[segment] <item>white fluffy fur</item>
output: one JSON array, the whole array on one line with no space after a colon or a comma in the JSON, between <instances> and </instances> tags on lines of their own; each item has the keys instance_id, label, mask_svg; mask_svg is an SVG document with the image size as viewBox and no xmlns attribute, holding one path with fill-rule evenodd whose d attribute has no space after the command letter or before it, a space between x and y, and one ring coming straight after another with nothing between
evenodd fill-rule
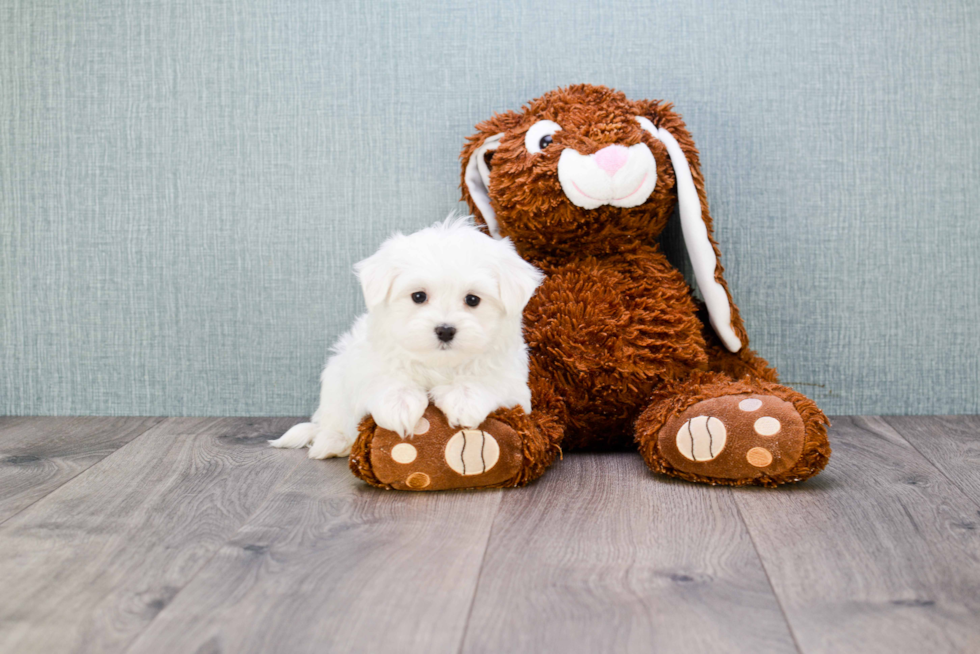
<instances>
[{"instance_id":1,"label":"white fluffy fur","mask_svg":"<svg viewBox=\"0 0 980 654\"><path fill-rule=\"evenodd\" d=\"M317 459L349 455L361 419L370 413L380 426L410 438L430 399L455 426L477 427L494 409L519 405L530 412L527 352L522 333L522 310L543 278L539 271L519 257L509 239L495 240L480 232L468 219L452 218L408 236L397 234L384 242L377 253L355 265L369 312L359 317L351 330L339 339L321 376L320 404L309 423L298 424L270 444L284 449L310 446L309 457ZM442 324L456 327L456 335L449 344L440 342L434 329ZM463 299L470 293L482 299L476 308L468 307ZM414 303L412 294L423 290L428 297L423 304Z\"/></svg>"}]
</instances>

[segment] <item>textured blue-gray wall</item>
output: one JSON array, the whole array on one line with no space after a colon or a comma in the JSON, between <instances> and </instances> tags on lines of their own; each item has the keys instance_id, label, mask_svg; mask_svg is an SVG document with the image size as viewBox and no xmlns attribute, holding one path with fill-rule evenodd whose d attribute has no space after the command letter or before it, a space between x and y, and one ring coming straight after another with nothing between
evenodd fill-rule
<instances>
[{"instance_id":1,"label":"textured blue-gray wall","mask_svg":"<svg viewBox=\"0 0 980 654\"><path fill-rule=\"evenodd\" d=\"M326 349L362 306L350 268L394 229L413 230L457 207L457 153L475 123L560 85L585 81L617 87L632 96L674 100L699 144L730 282L756 348L780 368L786 381L811 394L831 413L980 412L980 3L965 1L834 0L719 2L454 2L450 1L196 0L0 1L0 414L304 414L312 411Z\"/></svg>"}]
</instances>

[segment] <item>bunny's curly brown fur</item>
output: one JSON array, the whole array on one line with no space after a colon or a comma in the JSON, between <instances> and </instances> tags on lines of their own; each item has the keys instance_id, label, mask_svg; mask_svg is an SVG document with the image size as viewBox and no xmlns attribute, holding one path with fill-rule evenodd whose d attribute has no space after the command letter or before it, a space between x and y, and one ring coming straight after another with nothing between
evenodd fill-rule
<instances>
[{"instance_id":1,"label":"bunny's curly brown fur","mask_svg":"<svg viewBox=\"0 0 980 654\"><path fill-rule=\"evenodd\" d=\"M465 181L467 163L486 138L503 133L499 146L487 154L490 175L487 189L500 235L510 237L523 257L541 268L548 277L525 310L526 335L531 352L531 379L534 413L562 426L561 445L563 449L621 447L636 441L653 470L709 483L773 485L803 479L820 471L829 459L825 417L809 399L777 384L776 371L747 347L748 336L724 279L695 145L683 122L667 102L629 100L624 94L601 86L577 85L552 91L526 105L521 112L507 111L479 124L463 150L463 196L479 222L485 220ZM657 433L666 415L694 404L699 398L771 393L797 402L806 429L803 463L779 475L760 474L748 479L723 479L675 469L657 460ZM717 260L715 278L729 296L732 328L744 346L738 353L730 353L717 341L682 275L667 262L656 241L678 204L675 174L666 146L641 127L636 117L642 116L674 135L688 161L702 207L702 218ZM641 143L650 149L656 162L657 184L645 202L630 209L606 205L590 210L577 206L564 194L558 173L559 160L566 147L588 156L611 144L628 147ZM542 153L529 155L523 140L528 129L542 119L562 126Z\"/></svg>"}]
</instances>

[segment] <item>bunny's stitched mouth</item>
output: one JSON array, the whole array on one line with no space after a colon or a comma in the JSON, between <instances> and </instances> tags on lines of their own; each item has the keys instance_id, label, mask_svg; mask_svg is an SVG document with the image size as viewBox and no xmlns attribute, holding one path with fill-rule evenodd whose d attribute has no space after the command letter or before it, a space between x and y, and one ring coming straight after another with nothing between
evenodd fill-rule
<instances>
[{"instance_id":1,"label":"bunny's stitched mouth","mask_svg":"<svg viewBox=\"0 0 980 654\"><path fill-rule=\"evenodd\" d=\"M572 184L576 190L584 196L595 201L604 203L621 201L626 199L638 192L646 181L648 177L649 173L645 173L638 185L629 193L621 197L604 200L590 195L586 193L572 180Z\"/></svg>"}]
</instances>

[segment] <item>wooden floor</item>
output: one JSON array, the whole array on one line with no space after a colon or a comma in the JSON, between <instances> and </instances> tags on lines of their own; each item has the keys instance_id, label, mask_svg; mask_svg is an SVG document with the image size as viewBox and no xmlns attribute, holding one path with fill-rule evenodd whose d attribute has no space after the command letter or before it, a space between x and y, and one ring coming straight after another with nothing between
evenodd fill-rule
<instances>
[{"instance_id":1,"label":"wooden floor","mask_svg":"<svg viewBox=\"0 0 980 654\"><path fill-rule=\"evenodd\" d=\"M636 454L568 455L541 480L526 489L426 494L375 490L352 478L344 460L312 463L303 452L273 450L264 443L297 421L286 419L0 418L0 652L33 652L209 652L427 652L647 652L980 652L980 416L899 418L835 418L831 436L834 455L825 473L806 483L776 490L709 487L670 480L650 473Z\"/></svg>"}]
</instances>

